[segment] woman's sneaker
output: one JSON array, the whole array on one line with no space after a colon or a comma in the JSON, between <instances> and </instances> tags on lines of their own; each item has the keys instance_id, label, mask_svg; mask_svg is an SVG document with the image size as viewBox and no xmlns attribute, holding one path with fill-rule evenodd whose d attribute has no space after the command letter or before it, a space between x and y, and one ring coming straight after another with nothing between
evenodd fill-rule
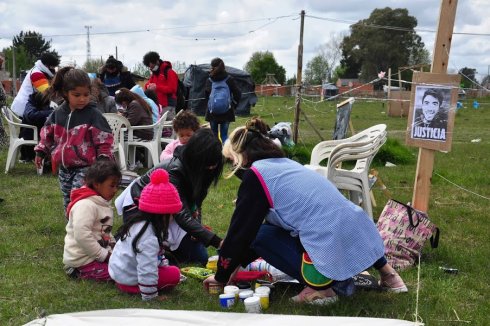
<instances>
[{"instance_id":1,"label":"woman's sneaker","mask_svg":"<svg viewBox=\"0 0 490 326\"><path fill-rule=\"evenodd\" d=\"M405 284L402 279L398 274L399 273L393 272L395 273L392 273L381 275L381 279L379 283L383 290L390 292L397 293L401 293L408 292L408 290Z\"/></svg>"},{"instance_id":2,"label":"woman's sneaker","mask_svg":"<svg viewBox=\"0 0 490 326\"><path fill-rule=\"evenodd\" d=\"M305 303L315 305L326 305L331 304L337 301L339 297L335 293L331 288L324 290L316 290L310 287L305 287L299 294L291 298L290 300L295 303Z\"/></svg>"}]
</instances>

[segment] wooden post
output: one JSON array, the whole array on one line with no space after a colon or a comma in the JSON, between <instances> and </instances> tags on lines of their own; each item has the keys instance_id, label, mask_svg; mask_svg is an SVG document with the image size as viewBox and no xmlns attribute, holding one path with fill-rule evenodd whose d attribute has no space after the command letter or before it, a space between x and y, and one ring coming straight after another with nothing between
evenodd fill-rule
<instances>
[{"instance_id":1,"label":"wooden post","mask_svg":"<svg viewBox=\"0 0 490 326\"><path fill-rule=\"evenodd\" d=\"M388 88L387 95L388 103L387 115L390 116L391 102L390 100L391 96L391 68L389 68L388 71Z\"/></svg>"},{"instance_id":2,"label":"wooden post","mask_svg":"<svg viewBox=\"0 0 490 326\"><path fill-rule=\"evenodd\" d=\"M399 94L398 98L400 101L400 118L403 117L404 112L403 101L402 103L403 98L402 91L402 80L401 71L399 67L398 72L399 87L398 96Z\"/></svg>"},{"instance_id":3,"label":"wooden post","mask_svg":"<svg viewBox=\"0 0 490 326\"><path fill-rule=\"evenodd\" d=\"M297 68L296 87L297 85L296 104L293 131L293 140L296 144L298 140L299 118L301 107L301 96L302 74L303 50L303 42L304 20L305 12L303 9L301 12L300 36L300 41L298 47L298 57Z\"/></svg>"},{"instance_id":4,"label":"wooden post","mask_svg":"<svg viewBox=\"0 0 490 326\"><path fill-rule=\"evenodd\" d=\"M431 69L431 73L446 73L449 57L457 5L457 0L441 0L441 6L437 33L433 52L434 54ZM422 211L427 212L429 203L431 179L433 170L435 151L430 149L419 148L419 152L417 166L414 189L412 200L413 207Z\"/></svg>"}]
</instances>

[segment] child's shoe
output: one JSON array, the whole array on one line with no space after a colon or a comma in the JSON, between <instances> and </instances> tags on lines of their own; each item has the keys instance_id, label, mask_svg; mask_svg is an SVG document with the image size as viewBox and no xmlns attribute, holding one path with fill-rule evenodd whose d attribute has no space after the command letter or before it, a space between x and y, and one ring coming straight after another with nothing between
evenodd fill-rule
<instances>
[{"instance_id":1,"label":"child's shoe","mask_svg":"<svg viewBox=\"0 0 490 326\"><path fill-rule=\"evenodd\" d=\"M316 290L312 288L307 286L297 295L291 298L290 300L295 303L305 303L315 305L326 305L331 304L337 301L339 297L335 293L331 288L324 290Z\"/></svg>"},{"instance_id":2,"label":"child's shoe","mask_svg":"<svg viewBox=\"0 0 490 326\"><path fill-rule=\"evenodd\" d=\"M400 276L395 272L387 274L383 274L381 275L381 279L379 283L383 290L390 292L397 293L403 293L408 292L408 290L405 284Z\"/></svg>"}]
</instances>

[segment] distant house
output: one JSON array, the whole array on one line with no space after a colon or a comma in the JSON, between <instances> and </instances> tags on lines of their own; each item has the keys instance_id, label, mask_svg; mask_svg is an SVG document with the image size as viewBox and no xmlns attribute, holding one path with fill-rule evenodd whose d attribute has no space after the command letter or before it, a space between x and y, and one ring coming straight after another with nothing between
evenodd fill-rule
<instances>
[{"instance_id":1,"label":"distant house","mask_svg":"<svg viewBox=\"0 0 490 326\"><path fill-rule=\"evenodd\" d=\"M374 89L373 84L366 84L357 79L338 78L336 85L340 94L353 90L353 91L349 93L349 95L359 93L369 93L374 91Z\"/></svg>"}]
</instances>

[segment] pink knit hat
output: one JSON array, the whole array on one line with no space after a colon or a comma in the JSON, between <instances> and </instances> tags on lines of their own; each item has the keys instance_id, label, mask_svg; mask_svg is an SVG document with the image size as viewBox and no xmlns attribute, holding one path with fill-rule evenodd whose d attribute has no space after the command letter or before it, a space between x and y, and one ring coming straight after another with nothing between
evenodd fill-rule
<instances>
[{"instance_id":1,"label":"pink knit hat","mask_svg":"<svg viewBox=\"0 0 490 326\"><path fill-rule=\"evenodd\" d=\"M139 211L156 214L171 214L178 213L182 208L182 203L175 187L169 181L169 177L167 171L161 169L157 169L150 175L150 184L146 185L142 191L139 201Z\"/></svg>"}]
</instances>

